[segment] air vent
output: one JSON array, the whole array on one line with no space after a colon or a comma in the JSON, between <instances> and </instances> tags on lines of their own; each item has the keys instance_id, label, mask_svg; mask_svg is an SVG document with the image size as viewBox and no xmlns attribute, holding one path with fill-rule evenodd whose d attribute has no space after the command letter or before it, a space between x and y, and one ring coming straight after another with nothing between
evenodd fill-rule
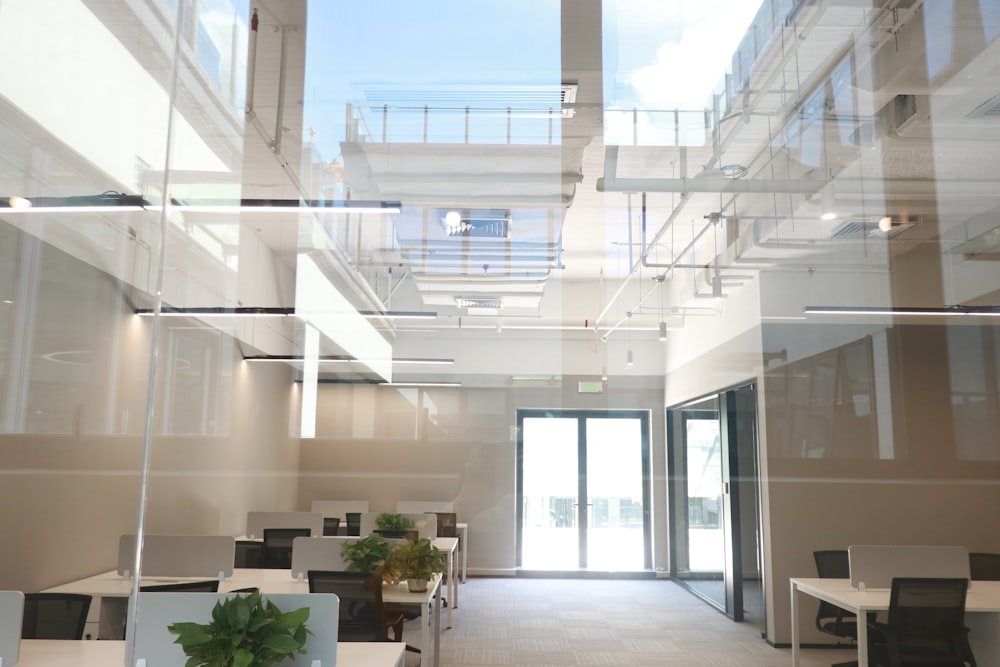
<instances>
[{"instance_id":1,"label":"air vent","mask_svg":"<svg viewBox=\"0 0 1000 667\"><path fill-rule=\"evenodd\" d=\"M893 217L889 231L883 231L878 220L856 219L846 221L835 230L831 236L832 239L848 240L861 239L868 237L885 238L891 237L914 224L914 220L902 221Z\"/></svg>"},{"instance_id":2,"label":"air vent","mask_svg":"<svg viewBox=\"0 0 1000 667\"><path fill-rule=\"evenodd\" d=\"M459 308L499 310L502 308L502 299L493 297L456 297L456 304Z\"/></svg>"},{"instance_id":3,"label":"air vent","mask_svg":"<svg viewBox=\"0 0 1000 667\"><path fill-rule=\"evenodd\" d=\"M448 237L463 237L497 239L508 239L510 232L510 210L465 210L460 213L456 211L450 211L442 218L441 222Z\"/></svg>"},{"instance_id":4,"label":"air vent","mask_svg":"<svg viewBox=\"0 0 1000 667\"><path fill-rule=\"evenodd\" d=\"M1000 95L997 95L978 107L966 116L972 118L990 118L1000 120Z\"/></svg>"}]
</instances>

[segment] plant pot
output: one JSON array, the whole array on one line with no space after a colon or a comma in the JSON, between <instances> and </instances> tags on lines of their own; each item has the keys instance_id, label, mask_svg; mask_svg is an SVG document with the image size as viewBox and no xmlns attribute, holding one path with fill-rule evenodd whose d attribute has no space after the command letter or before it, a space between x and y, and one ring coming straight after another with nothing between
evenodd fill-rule
<instances>
[{"instance_id":1,"label":"plant pot","mask_svg":"<svg viewBox=\"0 0 1000 667\"><path fill-rule=\"evenodd\" d=\"M426 592L428 585L428 581L423 579L418 579L409 578L407 581L407 587L410 592Z\"/></svg>"}]
</instances>

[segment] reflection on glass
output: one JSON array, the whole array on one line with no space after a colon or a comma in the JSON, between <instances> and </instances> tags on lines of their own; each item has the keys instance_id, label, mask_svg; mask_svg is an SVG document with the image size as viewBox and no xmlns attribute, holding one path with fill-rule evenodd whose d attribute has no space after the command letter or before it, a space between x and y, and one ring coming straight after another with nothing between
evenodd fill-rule
<instances>
[{"instance_id":1,"label":"reflection on glass","mask_svg":"<svg viewBox=\"0 0 1000 667\"><path fill-rule=\"evenodd\" d=\"M721 575L724 565L724 539L722 513L722 463L720 443L720 428L718 419L686 419L685 441L687 454L688 536L688 570L705 574L715 572Z\"/></svg>"}]
</instances>

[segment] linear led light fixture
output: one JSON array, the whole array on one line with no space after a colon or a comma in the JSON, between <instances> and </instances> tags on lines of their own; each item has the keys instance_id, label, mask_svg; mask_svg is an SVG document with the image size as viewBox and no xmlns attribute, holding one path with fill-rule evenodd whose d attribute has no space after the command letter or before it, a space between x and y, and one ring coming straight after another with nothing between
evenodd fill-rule
<instances>
[{"instance_id":1,"label":"linear led light fixture","mask_svg":"<svg viewBox=\"0 0 1000 667\"><path fill-rule=\"evenodd\" d=\"M369 360L359 359L346 355L324 355L317 357L308 357L301 355L253 355L244 358L245 361L268 362L314 361L320 363L369 363ZM408 365L453 365L456 360L445 358L395 358L391 360L393 364Z\"/></svg>"},{"instance_id":2,"label":"linear led light fixture","mask_svg":"<svg viewBox=\"0 0 1000 667\"><path fill-rule=\"evenodd\" d=\"M183 317L187 316L206 317L248 317L246 318L296 316L303 319L340 318L344 314L324 313L297 313L294 308L278 307L173 307L165 306L161 310L161 316ZM437 317L437 312L409 311L357 311L362 317L370 319L433 319ZM137 308L134 313L141 316L155 316L155 310L150 308Z\"/></svg>"},{"instance_id":3,"label":"linear led light fixture","mask_svg":"<svg viewBox=\"0 0 1000 667\"><path fill-rule=\"evenodd\" d=\"M381 386L390 387L458 387L462 386L460 382L423 382L415 381L413 382L385 382L377 383Z\"/></svg>"},{"instance_id":4,"label":"linear led light fixture","mask_svg":"<svg viewBox=\"0 0 1000 667\"><path fill-rule=\"evenodd\" d=\"M205 200L173 201L171 208L183 212L226 213L298 213L311 212L378 213L382 214L399 213L401 208L401 202L350 200L304 200L242 199L238 201L221 199L223 200Z\"/></svg>"},{"instance_id":5,"label":"linear led light fixture","mask_svg":"<svg viewBox=\"0 0 1000 667\"><path fill-rule=\"evenodd\" d=\"M216 317L284 317L294 315L294 308L270 307L237 307L233 308L221 307L166 307L161 308L160 315L166 317L179 317L194 316L203 317L207 316ZM150 308L139 308L134 312L140 316L155 316L155 310Z\"/></svg>"},{"instance_id":6,"label":"linear led light fixture","mask_svg":"<svg viewBox=\"0 0 1000 667\"><path fill-rule=\"evenodd\" d=\"M324 200L220 199L183 201L171 200L170 210L184 212L223 213L295 213L318 212L368 213L388 214L400 212L401 202L350 200ZM5 213L90 212L161 211L164 206L152 203L140 196L109 191L98 195L69 196L65 197L32 197L12 196L0 199L0 210Z\"/></svg>"},{"instance_id":7,"label":"linear led light fixture","mask_svg":"<svg viewBox=\"0 0 1000 667\"><path fill-rule=\"evenodd\" d=\"M944 317L966 316L987 317L1000 317L1000 306L962 306L931 307L875 307L853 306L808 306L804 308L804 314L849 315L917 316Z\"/></svg>"},{"instance_id":8,"label":"linear led light fixture","mask_svg":"<svg viewBox=\"0 0 1000 667\"><path fill-rule=\"evenodd\" d=\"M12 196L0 199L0 211L6 214L13 213L79 212L117 212L150 210L156 208L141 196L118 193L110 191L97 195L58 197L30 197Z\"/></svg>"}]
</instances>

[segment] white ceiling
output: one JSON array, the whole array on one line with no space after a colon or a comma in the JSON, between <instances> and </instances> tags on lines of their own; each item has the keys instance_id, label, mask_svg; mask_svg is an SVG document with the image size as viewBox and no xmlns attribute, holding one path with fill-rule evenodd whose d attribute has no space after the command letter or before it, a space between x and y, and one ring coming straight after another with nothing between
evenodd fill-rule
<instances>
[{"instance_id":1,"label":"white ceiling","mask_svg":"<svg viewBox=\"0 0 1000 667\"><path fill-rule=\"evenodd\" d=\"M512 345L544 335L598 347L603 339L655 345L659 321L681 328L689 318L709 318L760 286L760 273L867 272L886 277L894 258L933 245L947 279L976 278L945 289L950 302L995 303L998 198L1000 116L974 113L1000 93L1000 45L983 43L976 2L958 2L951 64L929 82L921 2L860 3L844 0L810 2L780 30L760 35L762 46L751 74L718 121L711 114L703 146L606 146L600 0L564 0L561 29L562 83L576 84L576 101L556 111L557 139L550 145L380 141L375 110L368 109L369 138L342 144L344 185L352 199L401 202L402 213L340 218L333 233L320 233L315 217L187 214L167 249L166 293L172 306L294 307L296 262L303 253L321 257L333 280L362 310L435 311L437 320L377 322L396 349L441 357L455 356L456 341ZM314 161L304 124L306 44L323 36L323 26L310 22L303 0L261 1L251 113L241 118L197 86L196 66L179 79L179 109L230 171L176 170L170 174L173 191L189 197L220 193L246 198L317 199L337 165ZM154 192L163 186L163 171L150 165L130 183L104 174L53 130L7 102L0 114L8 139L1 144L3 191L72 194L109 190ZM143 260L120 261L128 244L156 237L156 215L91 219L87 226L54 224L32 232L150 293L154 251ZM157 80L170 84L161 62L169 45L150 28L154 19L126 0L87 0L86 6ZM496 240L448 237L440 222L446 210L509 209L510 237ZM239 334L249 351L280 354L301 353L299 331L261 322L252 336ZM821 189L832 181L841 215L836 221L819 221ZM405 81L388 81L383 89L367 86L370 99L402 89L419 104L420 89ZM502 308L460 308L458 298L501 299ZM114 261L93 240L102 228L111 233ZM898 224L891 233L878 232L877 221L888 214ZM459 84L476 89L475 82L439 80L436 91ZM803 304L789 301L788 312L761 315L798 315ZM219 260L228 254L239 258L238 269ZM837 73L848 57L846 86ZM225 248L213 256L206 239ZM818 164L812 149L824 147ZM284 91L279 129L279 91Z\"/></svg>"}]
</instances>

